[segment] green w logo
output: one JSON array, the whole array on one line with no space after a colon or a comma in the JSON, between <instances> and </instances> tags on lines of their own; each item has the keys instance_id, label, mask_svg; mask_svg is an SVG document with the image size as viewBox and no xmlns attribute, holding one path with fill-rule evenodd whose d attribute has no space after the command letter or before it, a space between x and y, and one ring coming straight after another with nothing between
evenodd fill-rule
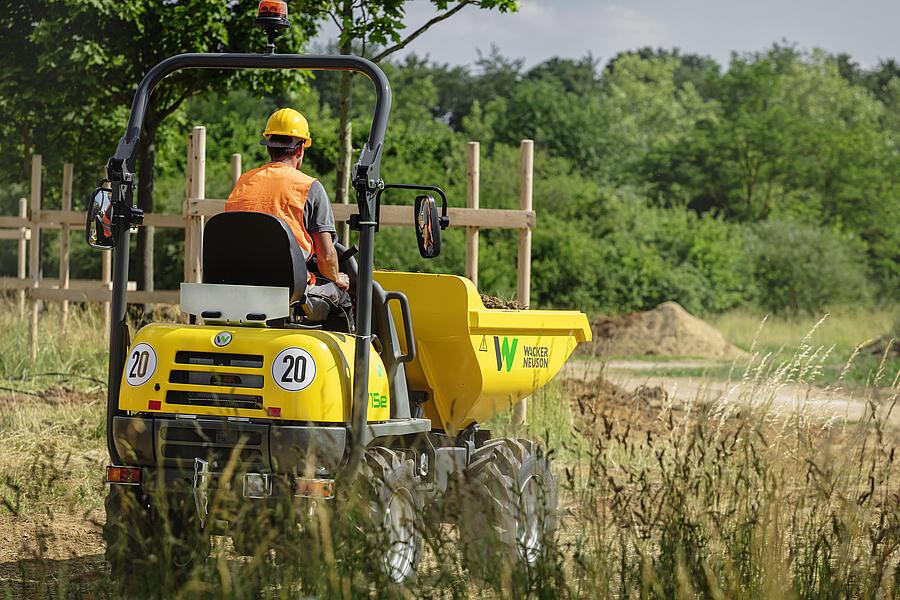
<instances>
[{"instance_id":1,"label":"green w logo","mask_svg":"<svg viewBox=\"0 0 900 600\"><path fill-rule=\"evenodd\" d=\"M502 347L499 336L494 336L494 342L496 357L498 371L502 371L505 364L505 372L510 372L512 367L518 342L518 338L512 338L512 342L510 345L510 339L506 337L503 338Z\"/></svg>"}]
</instances>

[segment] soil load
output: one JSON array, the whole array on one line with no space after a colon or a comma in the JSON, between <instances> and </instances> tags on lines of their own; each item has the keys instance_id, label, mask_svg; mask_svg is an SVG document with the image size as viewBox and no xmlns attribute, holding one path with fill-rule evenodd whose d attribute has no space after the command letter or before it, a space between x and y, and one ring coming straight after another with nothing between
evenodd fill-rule
<instances>
[{"instance_id":1,"label":"soil load","mask_svg":"<svg viewBox=\"0 0 900 600\"><path fill-rule=\"evenodd\" d=\"M690 314L676 302L668 301L648 311L628 313L615 317L598 317L592 325L594 340L588 347L590 354L606 356L635 356L650 355L695 357L729 359L741 357L746 354L728 342L720 332L704 321Z\"/></svg>"}]
</instances>

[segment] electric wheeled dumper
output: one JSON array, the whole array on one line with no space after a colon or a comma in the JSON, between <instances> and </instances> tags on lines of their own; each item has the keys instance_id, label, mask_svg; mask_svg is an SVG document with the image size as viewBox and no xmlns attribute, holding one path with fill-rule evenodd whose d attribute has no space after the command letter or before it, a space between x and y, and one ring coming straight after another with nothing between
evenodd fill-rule
<instances>
[{"instance_id":1,"label":"electric wheeled dumper","mask_svg":"<svg viewBox=\"0 0 900 600\"><path fill-rule=\"evenodd\" d=\"M492 548L528 565L537 561L555 525L556 485L545 454L533 441L494 438L476 426L541 388L558 372L577 344L591 338L586 316L580 312L486 309L471 281L458 276L372 271L381 192L392 187L414 188L436 194L417 197L415 211L420 253L427 258L440 252L440 230L448 225L446 197L434 186L385 185L379 175L391 98L390 82L375 64L354 56L275 54L271 28L268 54L183 54L164 60L149 71L136 89L127 129L107 167L110 185L92 194L86 234L91 245L113 251L112 325L110 334L107 433L109 455L106 540L113 573L126 574L138 555L147 555L160 512L167 514L169 535L178 541L166 560L180 567L209 554L210 534L232 535L237 553L252 552L259 539L241 532L241 521L259 515L258 507L285 506L301 525L310 504L339 502L342 490L359 477L368 478L372 515L359 529L375 528L384 541L383 568L392 581L401 582L414 573L423 549L420 522L424 508L440 506L453 486L464 487L475 505L468 511L428 511L459 522L462 542L470 535L490 539ZM341 247L342 270L350 276L354 313L311 324L303 315L308 268L289 228L280 219L259 213L224 213L208 219L203 238L203 284L181 284L181 306L191 324L150 324L130 337L125 318L130 230L141 225L143 214L133 206L133 157L151 92L171 73L190 68L343 70L361 73L374 83L376 100L371 129L351 179L359 211L349 222L358 235L358 253ZM230 498L230 510L212 511L224 496Z\"/></svg>"}]
</instances>

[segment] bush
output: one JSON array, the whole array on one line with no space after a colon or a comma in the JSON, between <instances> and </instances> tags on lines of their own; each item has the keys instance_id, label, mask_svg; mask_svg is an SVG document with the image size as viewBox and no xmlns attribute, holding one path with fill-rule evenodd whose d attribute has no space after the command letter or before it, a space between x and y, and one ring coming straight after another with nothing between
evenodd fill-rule
<instances>
[{"instance_id":1,"label":"bush","mask_svg":"<svg viewBox=\"0 0 900 600\"><path fill-rule=\"evenodd\" d=\"M871 297L871 285L867 277L866 260L861 242L841 236L827 229L794 221L770 221L749 227L746 242L748 257L751 263L754 286L753 300L761 307L776 313L820 312L828 307L863 302Z\"/></svg>"},{"instance_id":2,"label":"bush","mask_svg":"<svg viewBox=\"0 0 900 600\"><path fill-rule=\"evenodd\" d=\"M692 312L721 311L741 303L745 299L748 286L748 266L742 254L742 238L738 227L710 217L698 217L695 213L649 208L641 197L614 195L595 202L596 228L590 229L575 221L542 214L535 235L534 261L535 297L541 306L576 306L582 310L597 310L614 312L647 309L667 300L677 301Z\"/></svg>"}]
</instances>

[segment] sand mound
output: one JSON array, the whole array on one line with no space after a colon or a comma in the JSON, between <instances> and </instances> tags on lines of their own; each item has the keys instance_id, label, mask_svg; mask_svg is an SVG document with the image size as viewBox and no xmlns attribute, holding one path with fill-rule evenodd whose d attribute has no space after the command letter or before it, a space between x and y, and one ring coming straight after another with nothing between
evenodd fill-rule
<instances>
[{"instance_id":1,"label":"sand mound","mask_svg":"<svg viewBox=\"0 0 900 600\"><path fill-rule=\"evenodd\" d=\"M675 302L668 301L649 311L630 313L613 318L599 317L592 325L594 340L591 345L591 351L598 355L632 356L649 355L686 356L716 358L733 358L741 356L743 352L729 343L720 332L702 320L692 315Z\"/></svg>"}]
</instances>

